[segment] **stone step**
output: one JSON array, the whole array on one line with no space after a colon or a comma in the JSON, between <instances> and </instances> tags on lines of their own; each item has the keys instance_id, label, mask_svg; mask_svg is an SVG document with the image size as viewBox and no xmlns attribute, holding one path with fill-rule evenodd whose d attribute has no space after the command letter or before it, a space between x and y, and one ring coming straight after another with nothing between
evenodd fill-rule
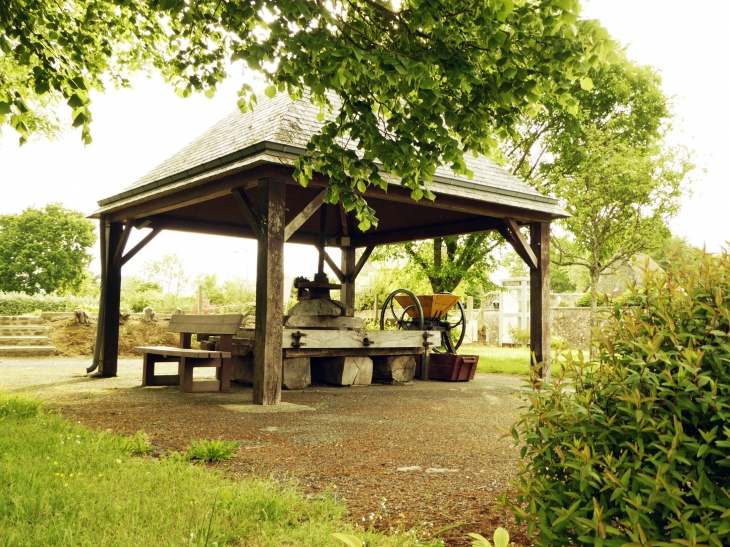
<instances>
[{"instance_id":1,"label":"stone step","mask_svg":"<svg viewBox=\"0 0 730 547\"><path fill-rule=\"evenodd\" d=\"M5 346L5 347L16 346L34 346L38 347L43 346L51 346L51 340L46 336L0 336L0 347Z\"/></svg>"},{"instance_id":2,"label":"stone step","mask_svg":"<svg viewBox=\"0 0 730 547\"><path fill-rule=\"evenodd\" d=\"M47 336L50 331L50 327L46 326L27 325L13 326L8 326L0 325L0 336Z\"/></svg>"},{"instance_id":3,"label":"stone step","mask_svg":"<svg viewBox=\"0 0 730 547\"><path fill-rule=\"evenodd\" d=\"M38 325L42 324L43 320L39 317L31 315L29 316L0 316L0 325L18 326L21 325Z\"/></svg>"},{"instance_id":4,"label":"stone step","mask_svg":"<svg viewBox=\"0 0 730 547\"><path fill-rule=\"evenodd\" d=\"M55 347L51 346L0 346L0 358L5 357L34 357L51 356L55 354Z\"/></svg>"}]
</instances>

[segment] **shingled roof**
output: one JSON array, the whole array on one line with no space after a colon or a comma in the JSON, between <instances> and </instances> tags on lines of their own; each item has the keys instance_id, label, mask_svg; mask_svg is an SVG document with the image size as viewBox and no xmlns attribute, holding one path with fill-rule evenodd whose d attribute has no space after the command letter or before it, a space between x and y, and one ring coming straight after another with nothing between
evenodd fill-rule
<instances>
[{"instance_id":1,"label":"shingled roof","mask_svg":"<svg viewBox=\"0 0 730 547\"><path fill-rule=\"evenodd\" d=\"M265 163L292 165L304 150L312 135L319 131L322 124L316 120L320 109L307 99L292 101L287 94L277 94L273 99L265 98L258 103L254 111L243 114L236 110L137 181L121 193L99 201L100 213L141 200L146 200L159 193L186 186L211 177L222 176L230 172ZM475 173L473 178L455 174L447 167L437 168L431 189L434 193L458 196L476 200L519 207L551 214L555 218L567 216L555 199L544 196L484 156L476 158L468 154L465 159L468 168ZM385 176L390 184L399 184L397 178Z\"/></svg>"}]
</instances>

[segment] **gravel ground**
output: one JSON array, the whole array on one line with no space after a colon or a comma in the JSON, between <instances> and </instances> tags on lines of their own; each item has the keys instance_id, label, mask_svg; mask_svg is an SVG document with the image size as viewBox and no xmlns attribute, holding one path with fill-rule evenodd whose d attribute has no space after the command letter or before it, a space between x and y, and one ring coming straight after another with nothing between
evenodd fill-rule
<instances>
[{"instance_id":1,"label":"gravel ground","mask_svg":"<svg viewBox=\"0 0 730 547\"><path fill-rule=\"evenodd\" d=\"M118 378L103 379L84 374L90 359L50 358L45 359L6 359L0 362L0 388L6 392L30 392L42 398L68 418L92 428L110 429L130 435L143 428L158 451L186 449L191 439L223 439L240 441L236 459L221 465L229 476L265 475L278 479L294 479L307 494L327 490L345 503L353 520L361 525L396 531L418 526L419 534L429 535L443 526L462 524L441 534L447 545L469 545L467 532L478 532L490 538L497 525L506 527L517 544L530 544L507 513L496 511L495 498L506 489L518 470L518 450L510 439L500 439L518 414L521 377L478 374L472 383L415 382L405 385L375 385L363 387L332 387L317 384L301 392L283 391L282 401L308 408L287 407L285 412L241 412L220 405L250 405L253 390L238 385L228 394L180 394L174 387L140 388L142 359L120 360Z\"/></svg>"}]
</instances>

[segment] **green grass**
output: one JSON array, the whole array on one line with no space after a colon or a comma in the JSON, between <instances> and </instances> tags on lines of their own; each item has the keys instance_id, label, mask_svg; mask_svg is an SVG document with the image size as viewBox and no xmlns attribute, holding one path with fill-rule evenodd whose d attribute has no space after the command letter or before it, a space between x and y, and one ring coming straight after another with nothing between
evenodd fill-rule
<instances>
[{"instance_id":1,"label":"green grass","mask_svg":"<svg viewBox=\"0 0 730 547\"><path fill-rule=\"evenodd\" d=\"M530 350L526 347L506 347L488 346L481 344L464 344L459 349L458 353L476 355L480 355L477 372L519 375L529 376L529 366L531 362ZM562 367L562 363L569 354L574 359L578 359L581 352L577 350L564 350L560 352L552 350L552 359L553 375L558 367ZM588 352L582 352L585 358L588 359Z\"/></svg>"},{"instance_id":2,"label":"green grass","mask_svg":"<svg viewBox=\"0 0 730 547\"><path fill-rule=\"evenodd\" d=\"M278 546L336 546L341 544L330 535L336 532L355 533L369 545L410 546L414 540L403 535L385 536L355 528L344 520L345 508L329 496L306 500L293 484L251 478L234 483L208 467L192 464L180 457L158 458L131 455L143 440L131 441L116 435L92 431L44 412L37 401L20 397L9 397L0 393L0 546L72 545L77 546L204 546L243 545L255 547Z\"/></svg>"},{"instance_id":3,"label":"green grass","mask_svg":"<svg viewBox=\"0 0 730 547\"><path fill-rule=\"evenodd\" d=\"M492 373L522 375L529 375L530 353L528 348L519 348L488 346L480 344L464 344L459 349L459 353L476 355L480 355L477 371L481 373Z\"/></svg>"}]
</instances>

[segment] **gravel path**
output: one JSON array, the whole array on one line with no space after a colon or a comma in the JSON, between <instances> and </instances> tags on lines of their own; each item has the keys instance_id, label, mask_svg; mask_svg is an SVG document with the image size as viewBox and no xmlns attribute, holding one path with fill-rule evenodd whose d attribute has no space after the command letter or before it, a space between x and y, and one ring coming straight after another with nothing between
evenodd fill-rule
<instances>
[{"instance_id":1,"label":"gravel path","mask_svg":"<svg viewBox=\"0 0 730 547\"><path fill-rule=\"evenodd\" d=\"M518 450L510 439L500 439L519 413L522 378L480 374L470 383L414 382L408 385L378 385L346 388L316 385L300 392L283 391L282 401L308 408L289 407L287 412L240 412L220 405L250 405L253 390L238 385L228 394L181 394L173 387L140 388L141 359L119 360L119 377L106 379L85 376L89 359L51 358L43 359L7 359L0 362L0 388L6 392L30 392L48 401L69 419L78 420L89 427L109 429L131 435L143 427L157 450L183 450L193 438L239 440L238 457L223 466L230 476L264 475L279 479L294 478L307 494L328 490L344 502L357 524L388 530L408 529L416 524L425 536L443 526L464 523L442 534L447 545L469 545L467 532L478 532L490 537L497 525L505 526L519 545L528 543L507 513L496 512L494 499L507 488L518 468Z\"/></svg>"}]
</instances>

